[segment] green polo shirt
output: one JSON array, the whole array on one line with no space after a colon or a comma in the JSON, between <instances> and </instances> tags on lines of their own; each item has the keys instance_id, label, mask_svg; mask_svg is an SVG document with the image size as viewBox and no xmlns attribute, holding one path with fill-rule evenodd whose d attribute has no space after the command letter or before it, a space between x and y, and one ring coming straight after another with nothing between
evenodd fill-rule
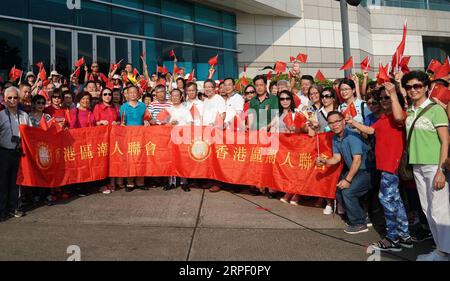
<instances>
[{"instance_id":1,"label":"green polo shirt","mask_svg":"<svg viewBox=\"0 0 450 281\"><path fill-rule=\"evenodd\" d=\"M420 117L415 124L410 143L409 152L409 164L421 164L438 165L440 162L440 153L441 145L437 130L438 127L448 127L448 118L444 109L439 105L435 105L427 111L424 115ZM407 110L406 129L408 135L412 124L416 117L431 101L428 98L422 105L415 109L411 105Z\"/></svg>"},{"instance_id":2,"label":"green polo shirt","mask_svg":"<svg viewBox=\"0 0 450 281\"><path fill-rule=\"evenodd\" d=\"M257 95L250 100L249 110L250 109L256 112L254 119L253 125L251 129L257 130L265 126L270 123L273 118L278 114L279 108L278 97L267 93L264 99L261 103ZM267 115L265 119L264 116L259 116L263 114Z\"/></svg>"}]
</instances>

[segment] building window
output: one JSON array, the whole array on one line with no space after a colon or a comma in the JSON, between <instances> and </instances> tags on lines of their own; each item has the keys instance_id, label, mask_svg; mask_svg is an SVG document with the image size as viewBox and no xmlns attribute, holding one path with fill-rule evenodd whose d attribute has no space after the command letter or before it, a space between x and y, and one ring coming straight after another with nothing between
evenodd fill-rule
<instances>
[{"instance_id":1,"label":"building window","mask_svg":"<svg viewBox=\"0 0 450 281\"><path fill-rule=\"evenodd\" d=\"M142 34L142 29L143 17L142 13L134 12L129 10L125 10L120 8L112 8L112 30L118 32L129 34L133 34L140 35Z\"/></svg>"},{"instance_id":2,"label":"building window","mask_svg":"<svg viewBox=\"0 0 450 281\"><path fill-rule=\"evenodd\" d=\"M422 37L424 56L424 64L425 70L429 64L432 59L438 59L442 64L450 53L450 43L446 37L424 36Z\"/></svg>"},{"instance_id":3,"label":"building window","mask_svg":"<svg viewBox=\"0 0 450 281\"><path fill-rule=\"evenodd\" d=\"M192 24L166 18L162 18L162 38L167 39L184 42L193 43L193 26Z\"/></svg>"},{"instance_id":4,"label":"building window","mask_svg":"<svg viewBox=\"0 0 450 281\"><path fill-rule=\"evenodd\" d=\"M4 81L8 80L8 75L10 68L14 65L19 68L26 70L27 69L28 47L28 39L27 41L28 28L27 24L13 21L0 20L0 74L3 80Z\"/></svg>"}]
</instances>

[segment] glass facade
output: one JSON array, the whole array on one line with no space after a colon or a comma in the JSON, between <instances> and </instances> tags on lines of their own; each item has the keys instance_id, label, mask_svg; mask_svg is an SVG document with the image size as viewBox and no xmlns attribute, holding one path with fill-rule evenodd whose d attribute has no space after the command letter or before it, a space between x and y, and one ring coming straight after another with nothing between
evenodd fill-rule
<instances>
[{"instance_id":1,"label":"glass facade","mask_svg":"<svg viewBox=\"0 0 450 281\"><path fill-rule=\"evenodd\" d=\"M103 72L107 72L111 63L123 60L122 67L129 61L141 72L142 66L140 56L145 50L147 64L151 73L157 64L166 66L170 71L173 67L173 59L169 57L169 51L173 49L177 56L179 66L184 67L187 74L195 68L197 80L204 80L208 74L207 59L219 53L219 64L216 68L215 78L220 79L229 76L237 76L236 16L232 13L196 3L180 0L104 0L100 1L80 0L80 9L70 7L69 2L75 3L78 1L54 0L3 0L0 12L0 45L5 45L0 50L0 72L5 80L5 74L15 64L20 68L37 70L34 64L39 61L43 61L48 72L54 69L65 75L69 74L75 60L83 55L89 65L94 60L98 61Z\"/></svg>"},{"instance_id":2,"label":"glass facade","mask_svg":"<svg viewBox=\"0 0 450 281\"><path fill-rule=\"evenodd\" d=\"M373 5L378 6L388 6L406 8L425 9L445 11L450 11L450 0L363 0L362 3L363 6L369 6Z\"/></svg>"},{"instance_id":3,"label":"glass facade","mask_svg":"<svg viewBox=\"0 0 450 281\"><path fill-rule=\"evenodd\" d=\"M447 38L443 37L437 37L423 36L422 39L423 43L424 57L424 64L426 69L432 59L436 59L440 61L440 62L444 62L447 57L450 53L450 43Z\"/></svg>"}]
</instances>

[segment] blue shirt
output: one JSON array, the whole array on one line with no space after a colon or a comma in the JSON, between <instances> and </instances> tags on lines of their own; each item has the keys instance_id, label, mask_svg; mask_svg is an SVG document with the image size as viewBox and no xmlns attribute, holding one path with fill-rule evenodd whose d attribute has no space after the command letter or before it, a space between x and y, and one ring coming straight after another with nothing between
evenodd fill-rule
<instances>
[{"instance_id":1,"label":"blue shirt","mask_svg":"<svg viewBox=\"0 0 450 281\"><path fill-rule=\"evenodd\" d=\"M147 109L146 105L142 102L139 101L136 107L132 107L128 102L124 104L120 107L120 115L123 119L125 123L125 125L130 126L141 126L145 123L143 123L143 118L145 113Z\"/></svg>"},{"instance_id":2,"label":"blue shirt","mask_svg":"<svg viewBox=\"0 0 450 281\"><path fill-rule=\"evenodd\" d=\"M333 154L340 154L343 158L346 166L349 170L352 164L354 155L362 155L361 161L362 159L361 164L358 170L366 170L366 162L368 147L362 140L359 134L356 133L346 128L344 132L344 136L341 140L337 134L333 138Z\"/></svg>"},{"instance_id":3,"label":"blue shirt","mask_svg":"<svg viewBox=\"0 0 450 281\"><path fill-rule=\"evenodd\" d=\"M364 124L365 126L369 126L369 127L376 123L377 122L379 118L373 113L369 114L364 120Z\"/></svg>"}]
</instances>

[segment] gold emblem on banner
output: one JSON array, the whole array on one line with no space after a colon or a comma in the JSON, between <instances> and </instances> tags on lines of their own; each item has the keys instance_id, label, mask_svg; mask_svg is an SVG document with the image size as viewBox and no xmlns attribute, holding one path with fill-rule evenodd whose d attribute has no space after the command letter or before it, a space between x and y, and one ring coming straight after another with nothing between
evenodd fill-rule
<instances>
[{"instance_id":1,"label":"gold emblem on banner","mask_svg":"<svg viewBox=\"0 0 450 281\"><path fill-rule=\"evenodd\" d=\"M211 148L210 144L206 141L201 139L195 139L197 140L193 140L193 141L189 148L189 154L190 156L194 161L201 162L205 160L210 156L211 152Z\"/></svg>"},{"instance_id":2,"label":"gold emblem on banner","mask_svg":"<svg viewBox=\"0 0 450 281\"><path fill-rule=\"evenodd\" d=\"M48 145L45 143L41 142L37 144L37 151L36 155L37 159L37 163L40 168L45 170L46 169L50 168L50 167L52 163L52 154L50 150Z\"/></svg>"}]
</instances>

